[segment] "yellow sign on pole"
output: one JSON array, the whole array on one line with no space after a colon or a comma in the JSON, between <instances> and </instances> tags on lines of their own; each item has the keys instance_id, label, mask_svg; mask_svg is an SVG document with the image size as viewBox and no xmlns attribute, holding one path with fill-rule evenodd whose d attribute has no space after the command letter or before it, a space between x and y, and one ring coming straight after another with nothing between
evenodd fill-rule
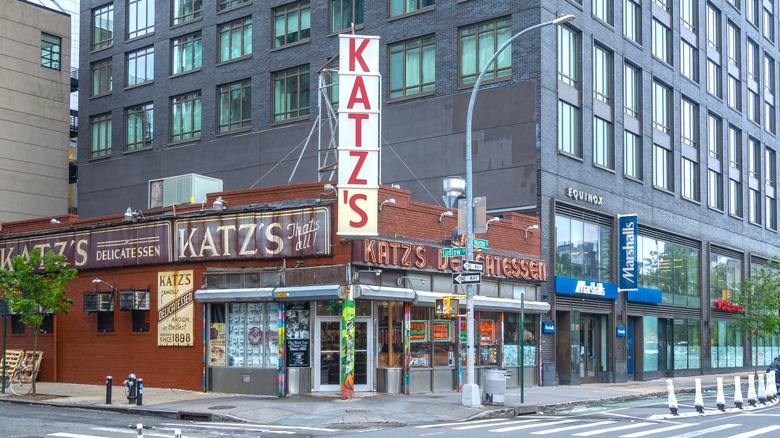
<instances>
[{"instance_id":1,"label":"yellow sign on pole","mask_svg":"<svg viewBox=\"0 0 780 438\"><path fill-rule=\"evenodd\" d=\"M167 271L158 273L158 346L194 346L194 300L193 271L188 269L181 271Z\"/></svg>"}]
</instances>

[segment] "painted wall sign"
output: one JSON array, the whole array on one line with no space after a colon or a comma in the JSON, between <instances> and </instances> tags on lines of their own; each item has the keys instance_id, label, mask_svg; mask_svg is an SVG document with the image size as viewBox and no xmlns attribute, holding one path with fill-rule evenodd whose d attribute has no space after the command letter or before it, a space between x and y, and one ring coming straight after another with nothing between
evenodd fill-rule
<instances>
[{"instance_id":1,"label":"painted wall sign","mask_svg":"<svg viewBox=\"0 0 780 438\"><path fill-rule=\"evenodd\" d=\"M617 284L598 282L588 280L571 278L559 276L555 276L555 291L557 294L572 295L604 299L617 299L618 295L617 290Z\"/></svg>"},{"instance_id":2,"label":"painted wall sign","mask_svg":"<svg viewBox=\"0 0 780 438\"><path fill-rule=\"evenodd\" d=\"M194 286L193 282L194 272L190 269L180 271L169 271L159 272L157 284L158 294L158 321L157 326L158 346L194 346Z\"/></svg>"},{"instance_id":3,"label":"painted wall sign","mask_svg":"<svg viewBox=\"0 0 780 438\"><path fill-rule=\"evenodd\" d=\"M341 34L339 38L339 100L340 104L339 111L338 153L339 157L338 176L338 234L344 236L377 236L379 171L381 111L380 102L381 78L379 71L379 36L351 35Z\"/></svg>"},{"instance_id":4,"label":"painted wall sign","mask_svg":"<svg viewBox=\"0 0 780 438\"><path fill-rule=\"evenodd\" d=\"M551 321L545 321L543 322L542 323L542 333L551 334L555 333L555 323Z\"/></svg>"},{"instance_id":5,"label":"painted wall sign","mask_svg":"<svg viewBox=\"0 0 780 438\"><path fill-rule=\"evenodd\" d=\"M353 242L353 260L359 260L367 263L408 268L435 270L445 272L461 272L461 258L441 257L441 251L442 247L374 239L361 239ZM484 263L484 276L513 278L538 281L547 281L546 263L538 260L500 255L482 252L474 255L475 260Z\"/></svg>"},{"instance_id":6,"label":"painted wall sign","mask_svg":"<svg viewBox=\"0 0 780 438\"><path fill-rule=\"evenodd\" d=\"M10 260L19 254L26 258L33 249L39 248L44 252L51 250L56 253L65 255L69 263L76 269L93 269L167 263L171 262L170 247L170 222L162 222L150 224L142 224L55 234L23 238L14 238L0 241L0 269L10 269Z\"/></svg>"},{"instance_id":7,"label":"painted wall sign","mask_svg":"<svg viewBox=\"0 0 780 438\"><path fill-rule=\"evenodd\" d=\"M582 201L599 206L603 205L603 197L591 193L587 193L583 191L569 187L565 189L566 196L576 200Z\"/></svg>"},{"instance_id":8,"label":"painted wall sign","mask_svg":"<svg viewBox=\"0 0 780 438\"><path fill-rule=\"evenodd\" d=\"M331 255L330 235L330 216L328 207L311 208L185 219L175 220L174 225L174 261L237 259L265 259Z\"/></svg>"},{"instance_id":9,"label":"painted wall sign","mask_svg":"<svg viewBox=\"0 0 780 438\"><path fill-rule=\"evenodd\" d=\"M638 228L637 215L618 215L619 239L618 238L619 246L618 250L619 258L619 280L618 287L622 290L636 290L638 286L637 281L637 232Z\"/></svg>"},{"instance_id":10,"label":"painted wall sign","mask_svg":"<svg viewBox=\"0 0 780 438\"><path fill-rule=\"evenodd\" d=\"M617 326L619 327L616 327L616 337L625 337L626 333L626 331L625 327L621 326Z\"/></svg>"}]
</instances>

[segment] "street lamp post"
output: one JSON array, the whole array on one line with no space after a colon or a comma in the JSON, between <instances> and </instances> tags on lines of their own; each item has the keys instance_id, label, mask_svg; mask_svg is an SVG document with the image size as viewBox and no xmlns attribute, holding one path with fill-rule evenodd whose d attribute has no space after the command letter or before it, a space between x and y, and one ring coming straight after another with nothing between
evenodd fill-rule
<instances>
[{"instance_id":1,"label":"street lamp post","mask_svg":"<svg viewBox=\"0 0 780 438\"><path fill-rule=\"evenodd\" d=\"M548 25L559 25L568 22L576 18L572 15L566 15L553 20L537 24L518 32L498 48L482 69L473 87L471 94L467 112L466 129L466 260L473 261L473 243L472 239L473 227L473 194L472 171L472 125L473 109L478 89L487 70L499 55L515 40L527 32ZM477 406L481 405L479 386L474 383L474 361L475 357L474 344L474 288L472 284L467 284L467 293L467 383L463 385L462 400L463 406Z\"/></svg>"}]
</instances>

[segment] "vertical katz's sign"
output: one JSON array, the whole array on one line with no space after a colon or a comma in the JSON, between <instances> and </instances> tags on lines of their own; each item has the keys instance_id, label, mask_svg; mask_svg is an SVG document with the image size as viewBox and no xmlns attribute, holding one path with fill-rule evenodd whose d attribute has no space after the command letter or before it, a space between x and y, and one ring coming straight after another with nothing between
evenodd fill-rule
<instances>
[{"instance_id":1,"label":"vertical katz's sign","mask_svg":"<svg viewBox=\"0 0 780 438\"><path fill-rule=\"evenodd\" d=\"M193 346L194 336L194 295L193 270L182 270L180 271L171 271L159 272L157 285L158 293L158 346Z\"/></svg>"},{"instance_id":2,"label":"vertical katz's sign","mask_svg":"<svg viewBox=\"0 0 780 438\"><path fill-rule=\"evenodd\" d=\"M380 108L379 36L340 35L339 90L339 119L338 150L339 155L338 178L338 235L347 236L374 236L378 234L377 227L378 202L377 197L379 182Z\"/></svg>"},{"instance_id":3,"label":"vertical katz's sign","mask_svg":"<svg viewBox=\"0 0 780 438\"><path fill-rule=\"evenodd\" d=\"M637 230L638 228L637 215L618 215L619 237L619 276L618 289L626 291L637 290Z\"/></svg>"}]
</instances>

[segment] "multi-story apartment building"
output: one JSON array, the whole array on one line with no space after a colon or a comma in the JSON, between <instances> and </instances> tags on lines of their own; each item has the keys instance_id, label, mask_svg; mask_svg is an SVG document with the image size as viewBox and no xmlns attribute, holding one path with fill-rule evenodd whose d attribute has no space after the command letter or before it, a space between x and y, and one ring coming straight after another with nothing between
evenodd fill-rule
<instances>
[{"instance_id":1,"label":"multi-story apartment building","mask_svg":"<svg viewBox=\"0 0 780 438\"><path fill-rule=\"evenodd\" d=\"M474 194L486 196L489 213L519 212L540 217L541 227L516 238L539 232L551 279L529 297L551 303L551 311L531 321L528 342L537 349L525 376L539 376L542 384L572 384L732 370L768 362L780 352L780 337L760 339L758 349L735 327L727 302L753 268L780 254L777 230L777 114L778 6L775 1L615 0L495 1L483 0L294 1L90 0L82 1L81 64L80 110L79 211L86 218L150 206L152 180L192 173L220 179L226 190L333 179L332 107L338 108L337 34L347 32L380 36L382 83L382 182L408 188L417 200L438 203L443 177L464 172L465 118L469 92L488 57L515 32L569 13L577 17L563 26L546 26L519 39L487 68L474 119ZM637 290L618 292L620 239L617 215L634 215Z\"/></svg>"},{"instance_id":2,"label":"multi-story apartment building","mask_svg":"<svg viewBox=\"0 0 780 438\"><path fill-rule=\"evenodd\" d=\"M0 39L4 42L0 48L0 113L0 155L3 159L0 168L0 178L3 182L0 188L0 222L60 215L68 211L68 101L71 88L70 66L70 17L55 2L43 0L5 1L0 9Z\"/></svg>"}]
</instances>

